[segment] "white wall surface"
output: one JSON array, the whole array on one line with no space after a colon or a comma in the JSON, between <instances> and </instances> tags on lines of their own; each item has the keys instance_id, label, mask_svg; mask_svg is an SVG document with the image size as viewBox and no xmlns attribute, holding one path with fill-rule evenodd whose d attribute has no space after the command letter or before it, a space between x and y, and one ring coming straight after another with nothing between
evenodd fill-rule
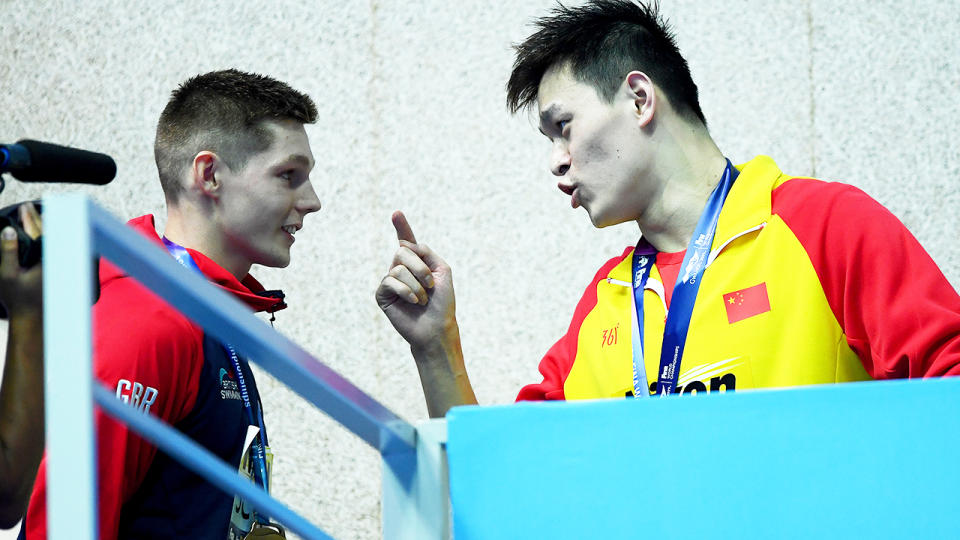
<instances>
[{"instance_id":1,"label":"white wall surface","mask_svg":"<svg viewBox=\"0 0 960 540\"><path fill-rule=\"evenodd\" d=\"M267 287L283 287L291 307L278 315L276 327L406 419L426 417L416 372L407 348L378 310L372 294L396 246L389 213L403 208L419 238L447 259L455 273L458 313L468 367L481 403L509 403L523 383L538 381L537 361L565 329L582 289L601 263L637 240L635 225L595 231L582 211L573 211L546 168L548 145L527 115L509 116L503 92L513 58L510 45L529 34L528 22L553 2L405 1L145 2L0 0L0 143L33 138L110 153L118 162L118 178L107 187L26 186L10 179L0 201L4 205L53 191L81 190L124 219L152 212L163 222L163 200L152 158L153 130L171 90L193 74L230 67L266 73L312 95L320 110L320 122L307 128L317 162L312 178L324 206L298 235L290 268L252 271ZM848 182L866 190L900 217L921 241L956 288L960 281L960 145L954 125L960 121L960 45L954 36L960 24L960 8L954 0L924 0L908 6L895 1L662 0L701 91L701 103L719 146L737 163L761 153L773 156L786 172ZM338 538L379 537L379 455L264 374L258 374L277 457L275 495ZM876 264L897 264L878 255Z\"/></svg>"}]
</instances>

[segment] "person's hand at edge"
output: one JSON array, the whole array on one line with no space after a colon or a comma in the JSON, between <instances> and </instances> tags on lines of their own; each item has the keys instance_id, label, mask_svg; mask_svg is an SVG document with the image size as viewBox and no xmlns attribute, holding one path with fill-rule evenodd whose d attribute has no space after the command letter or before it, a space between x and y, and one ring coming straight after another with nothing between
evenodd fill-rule
<instances>
[{"instance_id":1,"label":"person's hand at edge","mask_svg":"<svg viewBox=\"0 0 960 540\"><path fill-rule=\"evenodd\" d=\"M12 318L24 313L38 314L42 313L42 269L39 263L31 268L21 268L18 257L18 239L13 227L9 226L0 231L0 300ZM34 240L42 236L42 224L41 219L35 207L30 201L21 205L18 209L24 232Z\"/></svg>"},{"instance_id":2,"label":"person's hand at edge","mask_svg":"<svg viewBox=\"0 0 960 540\"><path fill-rule=\"evenodd\" d=\"M9 317L7 350L0 393L0 527L9 528L16 524L25 512L44 447L42 271L40 263L29 269L21 268L18 258L18 240L12 226L0 231L0 300L7 309ZM27 203L18 208L24 231L34 240L42 235L41 219L32 203Z\"/></svg>"}]
</instances>

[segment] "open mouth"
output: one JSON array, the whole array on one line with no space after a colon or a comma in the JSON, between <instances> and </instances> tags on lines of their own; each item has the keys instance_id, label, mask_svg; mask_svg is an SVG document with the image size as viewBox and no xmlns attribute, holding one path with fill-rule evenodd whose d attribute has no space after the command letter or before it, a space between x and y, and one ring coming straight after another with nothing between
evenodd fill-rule
<instances>
[{"instance_id":1,"label":"open mouth","mask_svg":"<svg viewBox=\"0 0 960 540\"><path fill-rule=\"evenodd\" d=\"M291 241L294 241L294 235L299 228L297 225L286 225L281 227L282 230L289 235Z\"/></svg>"}]
</instances>

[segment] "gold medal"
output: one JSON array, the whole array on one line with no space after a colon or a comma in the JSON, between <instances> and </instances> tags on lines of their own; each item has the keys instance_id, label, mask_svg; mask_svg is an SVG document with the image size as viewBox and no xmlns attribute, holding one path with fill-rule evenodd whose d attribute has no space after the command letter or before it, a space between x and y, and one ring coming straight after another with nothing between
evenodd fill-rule
<instances>
[{"instance_id":1,"label":"gold medal","mask_svg":"<svg viewBox=\"0 0 960 540\"><path fill-rule=\"evenodd\" d=\"M244 540L272 540L285 539L285 532L282 526L275 524L266 524L254 523L251 530L244 538Z\"/></svg>"}]
</instances>

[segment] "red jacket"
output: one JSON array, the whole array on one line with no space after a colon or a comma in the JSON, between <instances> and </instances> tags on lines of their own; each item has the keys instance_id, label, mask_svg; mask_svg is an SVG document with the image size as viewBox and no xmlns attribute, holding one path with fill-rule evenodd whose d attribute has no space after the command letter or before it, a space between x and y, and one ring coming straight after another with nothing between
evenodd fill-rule
<instances>
[{"instance_id":1,"label":"red jacket","mask_svg":"<svg viewBox=\"0 0 960 540\"><path fill-rule=\"evenodd\" d=\"M96 378L129 405L167 421L236 468L239 464L249 421L231 384L234 370L224 348L176 310L114 266L103 261L100 268L101 296L93 308L94 371ZM96 426L99 539L188 537L225 538L233 499L199 477L97 409L95 420ZM265 289L249 275L240 281L204 255L193 250L187 250L208 279L247 304L254 311L272 311L286 307L279 298L259 296ZM41 464L21 534L29 540L46 538L46 457ZM129 225L162 246L154 227L153 217L148 215L129 221ZM240 361L255 407L259 403L255 382L245 360Z\"/></svg>"}]
</instances>

